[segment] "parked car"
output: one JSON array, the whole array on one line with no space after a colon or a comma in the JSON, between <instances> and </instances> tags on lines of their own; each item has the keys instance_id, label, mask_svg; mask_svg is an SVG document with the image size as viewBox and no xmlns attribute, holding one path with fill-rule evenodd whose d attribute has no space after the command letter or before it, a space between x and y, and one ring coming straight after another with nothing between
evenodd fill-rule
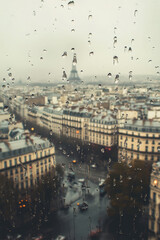
<instances>
[{"instance_id":1,"label":"parked car","mask_svg":"<svg viewBox=\"0 0 160 240\"><path fill-rule=\"evenodd\" d=\"M78 204L79 209L82 211L89 209L88 208L88 203L86 202L81 203L83 204Z\"/></svg>"},{"instance_id":2,"label":"parked car","mask_svg":"<svg viewBox=\"0 0 160 240\"><path fill-rule=\"evenodd\" d=\"M68 180L71 181L74 179L75 179L75 173L73 172L69 172L68 175Z\"/></svg>"},{"instance_id":3,"label":"parked car","mask_svg":"<svg viewBox=\"0 0 160 240\"><path fill-rule=\"evenodd\" d=\"M96 164L92 164L91 167L93 168L97 168Z\"/></svg>"},{"instance_id":4,"label":"parked car","mask_svg":"<svg viewBox=\"0 0 160 240\"><path fill-rule=\"evenodd\" d=\"M68 239L64 236L60 235L54 240L66 240Z\"/></svg>"}]
</instances>

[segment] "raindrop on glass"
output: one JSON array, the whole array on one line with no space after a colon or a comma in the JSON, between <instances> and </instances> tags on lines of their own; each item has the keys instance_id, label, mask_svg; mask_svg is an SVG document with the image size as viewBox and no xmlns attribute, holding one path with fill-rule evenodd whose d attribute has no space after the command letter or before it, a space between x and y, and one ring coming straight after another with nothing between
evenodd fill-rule
<instances>
[{"instance_id":1,"label":"raindrop on glass","mask_svg":"<svg viewBox=\"0 0 160 240\"><path fill-rule=\"evenodd\" d=\"M132 48L130 47L129 46L128 52L132 52Z\"/></svg>"},{"instance_id":2,"label":"raindrop on glass","mask_svg":"<svg viewBox=\"0 0 160 240\"><path fill-rule=\"evenodd\" d=\"M62 80L66 80L67 79L67 75L65 71L63 71Z\"/></svg>"},{"instance_id":3,"label":"raindrop on glass","mask_svg":"<svg viewBox=\"0 0 160 240\"><path fill-rule=\"evenodd\" d=\"M89 54L89 56L93 56L94 54L94 52L92 50Z\"/></svg>"},{"instance_id":4,"label":"raindrop on glass","mask_svg":"<svg viewBox=\"0 0 160 240\"><path fill-rule=\"evenodd\" d=\"M88 18L88 20L91 20L92 19L92 15L89 15Z\"/></svg>"},{"instance_id":5,"label":"raindrop on glass","mask_svg":"<svg viewBox=\"0 0 160 240\"><path fill-rule=\"evenodd\" d=\"M74 5L74 1L69 1L68 4L68 8L71 9Z\"/></svg>"},{"instance_id":6,"label":"raindrop on glass","mask_svg":"<svg viewBox=\"0 0 160 240\"><path fill-rule=\"evenodd\" d=\"M112 74L110 73L109 72L107 76L110 78L112 77Z\"/></svg>"},{"instance_id":7,"label":"raindrop on glass","mask_svg":"<svg viewBox=\"0 0 160 240\"><path fill-rule=\"evenodd\" d=\"M119 57L115 56L113 58L113 64L117 64L118 62L118 58Z\"/></svg>"},{"instance_id":8,"label":"raindrop on glass","mask_svg":"<svg viewBox=\"0 0 160 240\"><path fill-rule=\"evenodd\" d=\"M136 17L138 12L138 10L135 10L134 13L135 18Z\"/></svg>"},{"instance_id":9,"label":"raindrop on glass","mask_svg":"<svg viewBox=\"0 0 160 240\"><path fill-rule=\"evenodd\" d=\"M65 51L62 55L63 58L67 57L67 52Z\"/></svg>"}]
</instances>

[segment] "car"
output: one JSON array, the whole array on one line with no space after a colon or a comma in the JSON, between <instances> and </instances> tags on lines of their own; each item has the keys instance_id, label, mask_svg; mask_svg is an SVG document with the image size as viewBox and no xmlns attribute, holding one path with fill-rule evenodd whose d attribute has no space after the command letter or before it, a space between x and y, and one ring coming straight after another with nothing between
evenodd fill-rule
<instances>
[{"instance_id":1,"label":"car","mask_svg":"<svg viewBox=\"0 0 160 240\"><path fill-rule=\"evenodd\" d=\"M96 164L92 164L91 166L92 168L96 168L97 167Z\"/></svg>"},{"instance_id":2,"label":"car","mask_svg":"<svg viewBox=\"0 0 160 240\"><path fill-rule=\"evenodd\" d=\"M83 204L77 204L80 210L83 211L88 209L88 203L86 202L81 203Z\"/></svg>"},{"instance_id":3,"label":"car","mask_svg":"<svg viewBox=\"0 0 160 240\"><path fill-rule=\"evenodd\" d=\"M71 181L74 179L75 179L75 173L73 172L69 172L68 175L68 180Z\"/></svg>"},{"instance_id":4,"label":"car","mask_svg":"<svg viewBox=\"0 0 160 240\"><path fill-rule=\"evenodd\" d=\"M65 236L59 235L58 236L55 240L66 240L67 238Z\"/></svg>"},{"instance_id":5,"label":"car","mask_svg":"<svg viewBox=\"0 0 160 240\"><path fill-rule=\"evenodd\" d=\"M85 182L85 179L83 177L82 179L78 179L78 182L83 183Z\"/></svg>"}]
</instances>

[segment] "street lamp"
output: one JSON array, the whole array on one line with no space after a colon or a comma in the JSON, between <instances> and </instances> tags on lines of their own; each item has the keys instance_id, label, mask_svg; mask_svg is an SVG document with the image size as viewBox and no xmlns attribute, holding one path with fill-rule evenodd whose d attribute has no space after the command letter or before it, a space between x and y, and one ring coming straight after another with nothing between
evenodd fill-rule
<instances>
[{"instance_id":1,"label":"street lamp","mask_svg":"<svg viewBox=\"0 0 160 240\"><path fill-rule=\"evenodd\" d=\"M75 240L75 219L76 213L76 209L77 208L73 207L73 227L74 233L73 240Z\"/></svg>"}]
</instances>

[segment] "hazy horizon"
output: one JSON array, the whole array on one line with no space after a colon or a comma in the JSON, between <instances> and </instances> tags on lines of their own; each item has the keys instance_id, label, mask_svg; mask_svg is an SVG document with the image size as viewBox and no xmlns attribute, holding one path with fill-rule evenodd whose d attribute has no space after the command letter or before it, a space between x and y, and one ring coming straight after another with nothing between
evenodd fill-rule
<instances>
[{"instance_id":1,"label":"hazy horizon","mask_svg":"<svg viewBox=\"0 0 160 240\"><path fill-rule=\"evenodd\" d=\"M160 36L159 17L160 4L159 0L152 1L148 0L135 1L119 0L112 1L108 0L95 1L91 0L80 0L74 1L74 6L68 5L69 1L47 0L42 1L38 0L30 1L18 0L12 1L6 0L1 5L0 13L3 20L0 24L1 30L0 47L1 45L1 69L0 71L2 82L4 77L8 82L12 83L12 78L15 78L15 82L21 80L27 84L29 79L34 82L42 81L54 83L62 79L62 74L64 70L69 78L74 51L77 55L77 69L80 77L83 79L87 76L93 77L102 75L107 77L108 73L112 73L114 80L115 74L128 75L131 71L133 76L132 81L134 81L136 75L152 75L159 76L159 70L160 48L159 40ZM67 57L63 58L62 54L67 51ZM10 72L12 76L7 76ZM71 51L72 47L76 50ZM114 59L112 57L119 57Z\"/></svg>"}]
</instances>

